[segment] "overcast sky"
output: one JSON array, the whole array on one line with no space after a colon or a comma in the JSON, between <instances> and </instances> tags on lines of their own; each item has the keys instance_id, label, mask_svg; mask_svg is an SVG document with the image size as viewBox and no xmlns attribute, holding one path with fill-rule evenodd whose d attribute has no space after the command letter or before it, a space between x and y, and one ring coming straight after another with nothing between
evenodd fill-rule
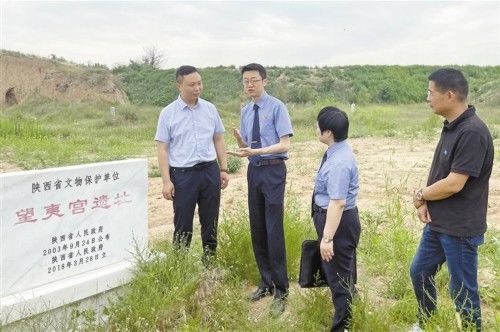
<instances>
[{"instance_id":1,"label":"overcast sky","mask_svg":"<svg viewBox=\"0 0 500 332\"><path fill-rule=\"evenodd\" d=\"M367 64L394 64L403 65L418 64L441 65L449 64L500 65L500 1L446 2L425 1L411 2L314 2L304 1L242 2L238 1L216 2L170 1L144 2L135 1L113 2L25 2L0 0L1 30L1 48L47 57L51 54L79 63L101 63L112 67L118 64L128 64L129 60L141 58L145 48L154 46L165 55L164 69L186 64L202 67L224 65L240 66L250 62L257 62L267 65L290 66L300 65L311 66Z\"/></svg>"}]
</instances>

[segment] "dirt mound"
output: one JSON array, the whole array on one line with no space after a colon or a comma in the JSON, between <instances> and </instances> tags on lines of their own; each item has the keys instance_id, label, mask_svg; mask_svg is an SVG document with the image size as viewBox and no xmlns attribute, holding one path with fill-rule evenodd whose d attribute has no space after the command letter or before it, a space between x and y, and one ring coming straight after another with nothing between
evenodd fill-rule
<instances>
[{"instance_id":1,"label":"dirt mound","mask_svg":"<svg viewBox=\"0 0 500 332\"><path fill-rule=\"evenodd\" d=\"M32 56L28 56L13 52L1 50L0 55L0 90L2 94L0 103L9 105L19 103L33 96L38 96L46 98L64 101L102 101L114 103L125 104L129 102L126 95L119 86L118 82L108 69L100 67L90 67L68 63Z\"/></svg>"}]
</instances>

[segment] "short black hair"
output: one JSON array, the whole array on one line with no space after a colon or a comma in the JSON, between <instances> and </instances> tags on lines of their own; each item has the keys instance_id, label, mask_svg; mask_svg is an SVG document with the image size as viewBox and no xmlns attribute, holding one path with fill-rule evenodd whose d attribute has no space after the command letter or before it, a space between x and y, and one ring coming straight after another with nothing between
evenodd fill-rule
<instances>
[{"instance_id":1,"label":"short black hair","mask_svg":"<svg viewBox=\"0 0 500 332\"><path fill-rule=\"evenodd\" d=\"M326 129L331 131L334 137L334 142L339 142L343 141L348 138L349 122L347 114L338 108L331 106L327 106L320 110L317 117L318 126L322 134Z\"/></svg>"},{"instance_id":2,"label":"short black hair","mask_svg":"<svg viewBox=\"0 0 500 332\"><path fill-rule=\"evenodd\" d=\"M176 72L176 80L179 84L182 81L183 77L198 71L194 66L186 65L182 65L184 66L179 67Z\"/></svg>"},{"instance_id":3,"label":"short black hair","mask_svg":"<svg viewBox=\"0 0 500 332\"><path fill-rule=\"evenodd\" d=\"M267 77L267 73L265 67L260 64L254 63L250 63L250 64L243 66L241 70L241 72L242 76L244 72L249 71L258 71L262 79L266 79Z\"/></svg>"},{"instance_id":4,"label":"short black hair","mask_svg":"<svg viewBox=\"0 0 500 332\"><path fill-rule=\"evenodd\" d=\"M437 89L441 92L452 91L458 96L461 101L466 101L468 94L468 83L462 72L456 69L450 68L443 68L435 71L428 77L429 81L433 81Z\"/></svg>"}]
</instances>

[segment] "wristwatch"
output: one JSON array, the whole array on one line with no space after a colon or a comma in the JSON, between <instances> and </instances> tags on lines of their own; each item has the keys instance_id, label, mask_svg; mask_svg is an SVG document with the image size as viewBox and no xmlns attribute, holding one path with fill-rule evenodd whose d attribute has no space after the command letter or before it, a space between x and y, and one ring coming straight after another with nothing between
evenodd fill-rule
<instances>
[{"instance_id":1,"label":"wristwatch","mask_svg":"<svg viewBox=\"0 0 500 332\"><path fill-rule=\"evenodd\" d=\"M332 242L333 240L333 238L330 238L324 237L322 238L323 242L327 243L327 244Z\"/></svg>"},{"instance_id":2,"label":"wristwatch","mask_svg":"<svg viewBox=\"0 0 500 332\"><path fill-rule=\"evenodd\" d=\"M423 192L423 188L419 188L415 193L415 199L419 201L424 201Z\"/></svg>"}]
</instances>

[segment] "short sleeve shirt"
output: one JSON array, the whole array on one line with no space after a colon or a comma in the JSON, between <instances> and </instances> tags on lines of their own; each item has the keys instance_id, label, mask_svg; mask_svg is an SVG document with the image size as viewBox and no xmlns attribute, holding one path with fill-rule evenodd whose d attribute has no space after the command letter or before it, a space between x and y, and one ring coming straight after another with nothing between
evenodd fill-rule
<instances>
[{"instance_id":1,"label":"short sleeve shirt","mask_svg":"<svg viewBox=\"0 0 500 332\"><path fill-rule=\"evenodd\" d=\"M155 139L156 141L168 144L168 161L170 166L175 167L190 167L198 163L209 161L216 159L216 153L213 139L215 135L224 133L225 130L220 117L215 106L211 103L198 97L198 102L194 108L190 108L180 96L162 110L159 117Z\"/></svg>"},{"instance_id":2,"label":"short sleeve shirt","mask_svg":"<svg viewBox=\"0 0 500 332\"><path fill-rule=\"evenodd\" d=\"M279 99L264 93L260 100L255 103L253 101L245 105L241 110L240 127L240 133L244 142L251 147L252 137L252 131L255 111L253 109L254 104L259 105L259 120L261 140L262 147L270 146L279 143L280 138L284 136L293 136L293 132L291 122L287 108ZM264 159L282 158L288 159L288 152L284 153L270 154L266 154L260 155Z\"/></svg>"},{"instance_id":3,"label":"short sleeve shirt","mask_svg":"<svg viewBox=\"0 0 500 332\"><path fill-rule=\"evenodd\" d=\"M470 106L467 110L451 123L445 121L439 142L436 148L427 184L430 185L448 176L450 172L468 175L469 177L461 191L445 199L427 202L432 221L429 226L432 230L450 235L462 237L469 237L483 234L487 229L486 219L488 199L489 181L492 170L494 151L492 138L487 127L476 114L474 106Z\"/></svg>"},{"instance_id":4,"label":"short sleeve shirt","mask_svg":"<svg viewBox=\"0 0 500 332\"><path fill-rule=\"evenodd\" d=\"M345 140L331 145L326 152L327 154L327 159L317 172L314 190L315 195L314 200L316 204L322 208L327 209L330 200L346 200L346 204L344 210L348 210L353 209L356 205L357 194L359 189L359 184L357 163L354 154L350 145Z\"/></svg>"}]
</instances>

